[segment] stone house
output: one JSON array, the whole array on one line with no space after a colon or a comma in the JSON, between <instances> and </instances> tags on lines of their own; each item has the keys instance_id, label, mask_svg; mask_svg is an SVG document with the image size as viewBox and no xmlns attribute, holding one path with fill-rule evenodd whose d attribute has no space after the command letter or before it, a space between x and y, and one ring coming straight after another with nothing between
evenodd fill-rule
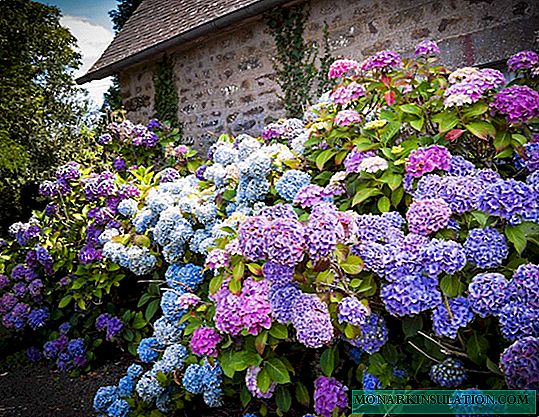
<instances>
[{"instance_id":1,"label":"stone house","mask_svg":"<svg viewBox=\"0 0 539 417\"><path fill-rule=\"evenodd\" d=\"M165 54L172 60L175 86L179 97L178 118L184 125L184 142L201 148L221 133L259 133L266 122L284 116L283 105L278 96L280 91L272 64L275 42L267 26L266 13L274 8L284 8L301 2L276 0L144 0L91 69L77 81L83 83L118 73L124 105L131 120L145 122L154 115L154 87L153 76L157 64ZM393 49L408 56L416 43L426 38L437 41L442 51L443 62L452 67L467 65L492 65L499 68L511 54L524 49L533 49L539 25L539 3L535 0L302 0L310 11L303 35L306 40L321 44L323 23L328 23L330 52L335 58L344 57L361 60L366 56L383 49Z\"/></svg>"}]
</instances>

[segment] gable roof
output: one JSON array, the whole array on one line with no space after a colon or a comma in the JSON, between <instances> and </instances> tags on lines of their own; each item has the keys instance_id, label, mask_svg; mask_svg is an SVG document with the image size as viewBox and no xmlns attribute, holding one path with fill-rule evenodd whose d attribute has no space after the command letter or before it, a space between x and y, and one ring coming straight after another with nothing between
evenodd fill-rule
<instances>
[{"instance_id":1,"label":"gable roof","mask_svg":"<svg viewBox=\"0 0 539 417\"><path fill-rule=\"evenodd\" d=\"M237 22L262 13L273 7L286 3L286 0L143 0L142 2L98 60L93 65L88 72L76 80L80 84L112 75L124 68L139 62L152 55L162 52L171 47L194 39L212 31L223 28Z\"/></svg>"}]
</instances>

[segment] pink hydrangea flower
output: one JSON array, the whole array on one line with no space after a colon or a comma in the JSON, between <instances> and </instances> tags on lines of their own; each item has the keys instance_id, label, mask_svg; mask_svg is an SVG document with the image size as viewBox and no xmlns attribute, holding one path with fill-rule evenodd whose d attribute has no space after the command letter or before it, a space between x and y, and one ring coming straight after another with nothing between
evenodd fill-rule
<instances>
[{"instance_id":1,"label":"pink hydrangea flower","mask_svg":"<svg viewBox=\"0 0 539 417\"><path fill-rule=\"evenodd\" d=\"M414 55L417 56L431 56L440 54L440 50L436 42L429 40L425 40L416 45Z\"/></svg>"},{"instance_id":2,"label":"pink hydrangea flower","mask_svg":"<svg viewBox=\"0 0 539 417\"><path fill-rule=\"evenodd\" d=\"M206 259L206 266L210 269L217 269L229 266L230 255L226 250L220 249L213 249L208 255Z\"/></svg>"},{"instance_id":3,"label":"pink hydrangea flower","mask_svg":"<svg viewBox=\"0 0 539 417\"><path fill-rule=\"evenodd\" d=\"M354 82L346 86L340 86L335 90L331 93L330 97L333 102L337 104L345 105L358 98L366 95L366 90L364 86L355 82Z\"/></svg>"},{"instance_id":4,"label":"pink hydrangea flower","mask_svg":"<svg viewBox=\"0 0 539 417\"><path fill-rule=\"evenodd\" d=\"M328 78L332 79L336 78L340 78L349 73L350 72L354 72L358 70L360 65L357 61L345 59L341 59L333 62L330 67L328 74Z\"/></svg>"},{"instance_id":5,"label":"pink hydrangea flower","mask_svg":"<svg viewBox=\"0 0 539 417\"><path fill-rule=\"evenodd\" d=\"M361 117L357 111L353 110L342 110L336 115L335 119L335 123L340 126L343 127L348 126L352 124L361 122Z\"/></svg>"},{"instance_id":6,"label":"pink hydrangea flower","mask_svg":"<svg viewBox=\"0 0 539 417\"><path fill-rule=\"evenodd\" d=\"M422 200L414 201L410 206L406 215L408 226L410 232L422 235L429 235L448 226L448 224L452 213L448 203L441 199L424 199Z\"/></svg>"}]
</instances>

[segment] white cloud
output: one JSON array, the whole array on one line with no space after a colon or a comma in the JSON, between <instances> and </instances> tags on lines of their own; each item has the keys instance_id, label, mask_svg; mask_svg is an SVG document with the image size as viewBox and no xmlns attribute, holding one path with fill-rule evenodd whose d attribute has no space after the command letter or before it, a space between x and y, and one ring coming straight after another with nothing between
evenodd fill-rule
<instances>
[{"instance_id":1,"label":"white cloud","mask_svg":"<svg viewBox=\"0 0 539 417\"><path fill-rule=\"evenodd\" d=\"M75 72L75 77L83 75L98 59L112 40L114 36L113 32L104 27L94 23L85 18L77 16L68 16L61 17L61 24L69 29L78 42L79 51L82 56L82 65L80 69ZM110 77L105 79L93 81L82 86L88 91L90 97L96 106L101 106L103 99L103 95L110 86L112 81Z\"/></svg>"}]
</instances>

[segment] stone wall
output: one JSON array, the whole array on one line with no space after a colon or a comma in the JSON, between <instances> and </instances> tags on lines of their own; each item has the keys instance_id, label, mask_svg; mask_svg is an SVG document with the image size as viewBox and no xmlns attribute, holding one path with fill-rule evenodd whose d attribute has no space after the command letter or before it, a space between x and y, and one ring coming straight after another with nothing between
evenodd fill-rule
<instances>
[{"instance_id":1,"label":"stone wall","mask_svg":"<svg viewBox=\"0 0 539 417\"><path fill-rule=\"evenodd\" d=\"M321 44L324 21L329 24L332 54L336 57L345 57L360 60L377 51L390 48L409 56L415 44L426 38L437 40L442 51L443 62L451 67L466 65L481 65L502 62L518 50L538 48L534 43L539 25L539 3L535 0L309 0L310 16L306 29L305 38ZM169 51L175 65L175 81L180 99L179 118L185 125L184 142L203 149L220 134L246 132L257 135L265 123L284 115L282 104L278 97L279 91L272 65L273 40L261 17L232 27L205 38ZM130 68L120 74L124 103L132 120L145 121L153 115L153 85L152 78L155 62L150 61Z\"/></svg>"}]
</instances>

